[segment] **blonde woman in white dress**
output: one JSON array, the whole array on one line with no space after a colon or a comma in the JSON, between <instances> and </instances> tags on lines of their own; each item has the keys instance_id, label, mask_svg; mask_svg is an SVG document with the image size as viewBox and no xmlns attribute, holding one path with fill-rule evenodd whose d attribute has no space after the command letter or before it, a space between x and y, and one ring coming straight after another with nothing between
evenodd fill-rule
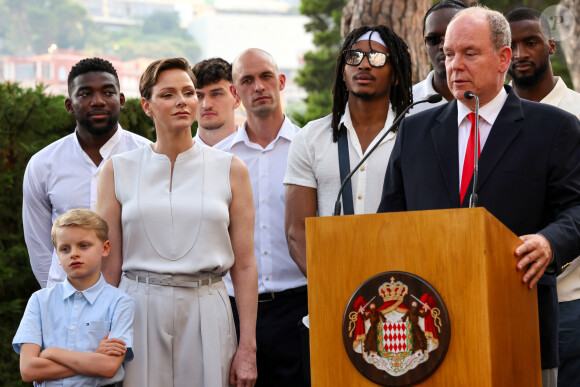
<instances>
[{"instance_id":1,"label":"blonde woman in white dress","mask_svg":"<svg viewBox=\"0 0 580 387\"><path fill-rule=\"evenodd\" d=\"M196 143L192 140L191 127L195 117L197 99L190 67L183 57L154 61L142 75L140 85L142 108L154 122L157 138L156 143L119 155L104 165L99 182L96 210L108 223L110 228L111 254L103 264L103 272L108 282L124 290L137 301L134 328L134 360L126 364L124 386L194 386L198 387L253 386L257 375L255 360L256 349L255 332L257 301L257 272L253 246L254 214L252 194L248 171L244 163L235 156ZM241 328L238 347L228 296L221 278L229 269L234 284Z\"/></svg>"}]
</instances>

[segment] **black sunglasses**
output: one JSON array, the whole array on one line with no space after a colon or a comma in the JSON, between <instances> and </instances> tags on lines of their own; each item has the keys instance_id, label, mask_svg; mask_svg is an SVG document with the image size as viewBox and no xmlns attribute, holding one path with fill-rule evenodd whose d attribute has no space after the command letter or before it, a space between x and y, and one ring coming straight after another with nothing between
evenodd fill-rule
<instances>
[{"instance_id":1,"label":"black sunglasses","mask_svg":"<svg viewBox=\"0 0 580 387\"><path fill-rule=\"evenodd\" d=\"M365 56L366 56L371 67L382 67L386 64L389 54L387 53L375 51L367 52L359 50L347 50L345 53L345 58L346 64L353 66L359 65L363 60Z\"/></svg>"},{"instance_id":2,"label":"black sunglasses","mask_svg":"<svg viewBox=\"0 0 580 387\"><path fill-rule=\"evenodd\" d=\"M429 35L424 38L426 45L431 46L437 46L441 45L444 41L444 36L442 35Z\"/></svg>"}]
</instances>

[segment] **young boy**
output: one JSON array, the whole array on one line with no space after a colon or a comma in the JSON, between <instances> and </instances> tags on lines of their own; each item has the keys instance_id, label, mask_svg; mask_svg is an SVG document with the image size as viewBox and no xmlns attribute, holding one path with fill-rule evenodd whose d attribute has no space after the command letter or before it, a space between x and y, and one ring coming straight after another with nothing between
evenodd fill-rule
<instances>
[{"instance_id":1,"label":"young boy","mask_svg":"<svg viewBox=\"0 0 580 387\"><path fill-rule=\"evenodd\" d=\"M20 356L20 367L22 378L25 382L35 382L35 386L101 386L112 385L122 380L124 375L122 361L133 359L132 344L134 301L127 294L107 284L100 272L101 260L109 255L108 227L105 221L94 212L84 209L74 209L58 217L52 227L51 236L62 267L68 276L64 282L35 292L30 299L20 325L13 340L13 347Z\"/></svg>"}]
</instances>

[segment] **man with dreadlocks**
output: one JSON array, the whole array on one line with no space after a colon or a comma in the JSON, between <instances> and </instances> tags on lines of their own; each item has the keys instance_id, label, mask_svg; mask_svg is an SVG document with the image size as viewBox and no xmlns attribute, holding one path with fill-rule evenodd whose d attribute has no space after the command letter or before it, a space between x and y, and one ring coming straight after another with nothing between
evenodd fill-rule
<instances>
[{"instance_id":1,"label":"man with dreadlocks","mask_svg":"<svg viewBox=\"0 0 580 387\"><path fill-rule=\"evenodd\" d=\"M290 254L301 270L306 276L305 231L305 217L328 216L333 214L333 205L344 177L364 156L390 127L395 119L412 101L411 61L407 44L387 26L363 26L352 31L346 38L338 58L336 68L332 114L309 123L295 136L289 150L287 170L284 182L286 186L286 201L285 226ZM374 213L380 201L382 183L395 138L395 130L384 139L353 177L350 185L346 187L342 199L344 214Z\"/></svg>"},{"instance_id":2,"label":"man with dreadlocks","mask_svg":"<svg viewBox=\"0 0 580 387\"><path fill-rule=\"evenodd\" d=\"M419 101L426 98L432 94L440 94L443 98L440 102L433 104L424 103L416 105L410 110L409 115L444 104L454 99L447 83L445 64L445 56L443 50L443 44L447 26L451 20L460 10L468 7L466 3L456 0L444 0L437 3L430 8L424 16L423 25L423 33L425 46L431 62L433 69L428 75L426 79L413 86L413 93L414 101Z\"/></svg>"},{"instance_id":3,"label":"man with dreadlocks","mask_svg":"<svg viewBox=\"0 0 580 387\"><path fill-rule=\"evenodd\" d=\"M71 209L80 208L94 209L97 191L97 183L102 165L113 155L140 147L148 143L147 139L122 129L118 123L119 113L125 102L125 97L120 91L119 79L116 70L109 61L99 58L86 58L74 65L68 76L68 97L65 101L66 110L76 118L75 132L60 139L35 154L28 163L23 182L23 220L24 234L32 269L41 287L49 287L65 279L66 275L60 264L51 239L51 227L56 218Z\"/></svg>"}]
</instances>

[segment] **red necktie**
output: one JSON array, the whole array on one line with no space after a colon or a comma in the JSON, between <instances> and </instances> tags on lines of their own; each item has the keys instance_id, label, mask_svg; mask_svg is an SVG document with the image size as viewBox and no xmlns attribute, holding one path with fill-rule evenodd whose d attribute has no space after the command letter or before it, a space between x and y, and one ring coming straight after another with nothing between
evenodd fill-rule
<instances>
[{"instance_id":1,"label":"red necktie","mask_svg":"<svg viewBox=\"0 0 580 387\"><path fill-rule=\"evenodd\" d=\"M462 203L465 195L473 174L474 168L474 158L475 136L475 113L469 113L468 118L471 123L471 128L466 150L464 161L461 181L460 196L460 204ZM481 144L478 137L478 158L481 151Z\"/></svg>"}]
</instances>

